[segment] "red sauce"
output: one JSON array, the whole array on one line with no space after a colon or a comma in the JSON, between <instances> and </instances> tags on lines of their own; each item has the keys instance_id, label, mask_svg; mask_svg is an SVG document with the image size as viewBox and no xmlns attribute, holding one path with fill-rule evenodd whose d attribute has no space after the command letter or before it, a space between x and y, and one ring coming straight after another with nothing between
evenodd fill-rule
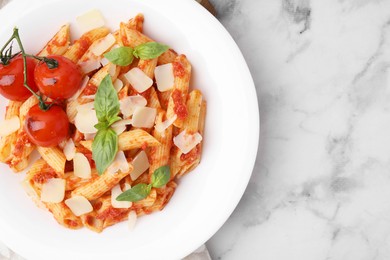
<instances>
[{"instance_id":1,"label":"red sauce","mask_svg":"<svg viewBox=\"0 0 390 260\"><path fill-rule=\"evenodd\" d=\"M176 61L174 62L173 63L173 68L174 76L177 77L183 78L185 76L186 72L186 71L183 65L180 61Z\"/></svg>"},{"instance_id":2,"label":"red sauce","mask_svg":"<svg viewBox=\"0 0 390 260\"><path fill-rule=\"evenodd\" d=\"M123 209L118 209L110 207L98 215L97 216L96 218L101 220L108 219L115 221L119 221L123 219L127 213L127 210Z\"/></svg>"},{"instance_id":3,"label":"red sauce","mask_svg":"<svg viewBox=\"0 0 390 260\"><path fill-rule=\"evenodd\" d=\"M71 227L75 228L79 226L79 223L77 221L68 219L64 221L66 222L66 224Z\"/></svg>"},{"instance_id":4,"label":"red sauce","mask_svg":"<svg viewBox=\"0 0 390 260\"><path fill-rule=\"evenodd\" d=\"M172 97L174 104L174 111L178 118L180 119L184 119L187 117L188 113L187 108L185 104L185 101L183 100L182 93L180 90L176 89L172 92Z\"/></svg>"},{"instance_id":5,"label":"red sauce","mask_svg":"<svg viewBox=\"0 0 390 260\"><path fill-rule=\"evenodd\" d=\"M27 147L31 146L31 143L25 131L21 131L18 135L17 140L15 144L14 149L12 153L14 157L19 159L13 159L11 163L9 164L12 166L16 165L21 161L25 147Z\"/></svg>"},{"instance_id":6,"label":"red sauce","mask_svg":"<svg viewBox=\"0 0 390 260\"><path fill-rule=\"evenodd\" d=\"M191 151L186 154L183 154L180 156L180 160L183 161L187 161L188 163L189 164L196 160L196 157L197 159L200 152L199 145L196 145Z\"/></svg>"},{"instance_id":7,"label":"red sauce","mask_svg":"<svg viewBox=\"0 0 390 260\"><path fill-rule=\"evenodd\" d=\"M55 172L54 171L50 171L48 172L41 172L35 175L34 176L32 179L35 183L43 184L47 182L49 179L54 178L57 176Z\"/></svg>"},{"instance_id":8,"label":"red sauce","mask_svg":"<svg viewBox=\"0 0 390 260\"><path fill-rule=\"evenodd\" d=\"M53 38L52 44L56 46L63 46L66 42L68 40L64 37L57 37Z\"/></svg>"},{"instance_id":9,"label":"red sauce","mask_svg":"<svg viewBox=\"0 0 390 260\"><path fill-rule=\"evenodd\" d=\"M97 202L93 204L93 208L95 211L100 210L102 206L102 202L100 201Z\"/></svg>"},{"instance_id":10,"label":"red sauce","mask_svg":"<svg viewBox=\"0 0 390 260\"><path fill-rule=\"evenodd\" d=\"M142 150L146 150L148 146L149 145L145 142L144 142L141 147Z\"/></svg>"},{"instance_id":11,"label":"red sauce","mask_svg":"<svg viewBox=\"0 0 390 260\"><path fill-rule=\"evenodd\" d=\"M97 90L97 86L93 85L95 84L88 83L84 90L83 91L83 95L92 95L96 94Z\"/></svg>"},{"instance_id":12,"label":"red sauce","mask_svg":"<svg viewBox=\"0 0 390 260\"><path fill-rule=\"evenodd\" d=\"M79 48L77 48L77 53L75 53L75 55L77 58L78 59L85 53L91 44L91 39L90 39L87 37L83 37L81 38L75 42L75 44L79 44Z\"/></svg>"},{"instance_id":13,"label":"red sauce","mask_svg":"<svg viewBox=\"0 0 390 260\"><path fill-rule=\"evenodd\" d=\"M88 215L86 217L86 221L85 219L86 222L89 226L93 226L94 224L94 218L92 216Z\"/></svg>"}]
</instances>

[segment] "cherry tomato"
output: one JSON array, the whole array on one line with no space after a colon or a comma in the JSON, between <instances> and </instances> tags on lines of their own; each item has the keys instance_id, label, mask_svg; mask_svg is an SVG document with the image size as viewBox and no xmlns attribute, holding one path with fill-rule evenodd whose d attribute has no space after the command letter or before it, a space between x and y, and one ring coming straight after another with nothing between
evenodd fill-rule
<instances>
[{"instance_id":1,"label":"cherry tomato","mask_svg":"<svg viewBox=\"0 0 390 260\"><path fill-rule=\"evenodd\" d=\"M38 105L34 105L29 111L26 116L24 128L31 142L37 145L46 147L55 146L57 145L68 136L69 128L69 121L67 116L63 109L57 105L52 106L46 111L41 110Z\"/></svg>"},{"instance_id":2,"label":"cherry tomato","mask_svg":"<svg viewBox=\"0 0 390 260\"><path fill-rule=\"evenodd\" d=\"M40 62L36 67L34 73L34 78L37 85L41 93L53 99L66 99L72 97L77 91L80 87L82 82L82 74L78 66L70 60L65 57L56 55L52 55L47 58L52 58L58 61L58 67L54 68L49 68L44 62Z\"/></svg>"},{"instance_id":3,"label":"cherry tomato","mask_svg":"<svg viewBox=\"0 0 390 260\"><path fill-rule=\"evenodd\" d=\"M6 65L0 64L0 94L9 99L15 101L23 101L30 97L32 94L24 85L24 69L22 56L18 55L10 61L10 63ZM38 90L34 80L34 71L37 63L35 59L27 57L27 82L30 88L34 91Z\"/></svg>"}]
</instances>

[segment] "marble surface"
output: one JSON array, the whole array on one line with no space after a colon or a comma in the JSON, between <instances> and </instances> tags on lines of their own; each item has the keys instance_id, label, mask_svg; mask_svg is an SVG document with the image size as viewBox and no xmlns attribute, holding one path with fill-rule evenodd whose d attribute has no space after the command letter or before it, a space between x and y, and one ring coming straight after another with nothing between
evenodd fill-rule
<instances>
[{"instance_id":1,"label":"marble surface","mask_svg":"<svg viewBox=\"0 0 390 260\"><path fill-rule=\"evenodd\" d=\"M390 44L390 0L211 0L219 14L219 19L233 36L246 58L255 82L260 106L261 122L261 132L258 156L250 183L239 205L226 223L207 243L212 259L233 260L239 259L284 260L390 260ZM7 251L0 244L0 251Z\"/></svg>"},{"instance_id":2,"label":"marble surface","mask_svg":"<svg viewBox=\"0 0 390 260\"><path fill-rule=\"evenodd\" d=\"M240 203L228 221L207 244L213 259L233 260L240 259L282 260L380 260L390 259L390 39L390 0L214 0L221 21L236 40L248 63L255 82L260 106L261 122L261 132L258 156L250 183Z\"/></svg>"}]
</instances>

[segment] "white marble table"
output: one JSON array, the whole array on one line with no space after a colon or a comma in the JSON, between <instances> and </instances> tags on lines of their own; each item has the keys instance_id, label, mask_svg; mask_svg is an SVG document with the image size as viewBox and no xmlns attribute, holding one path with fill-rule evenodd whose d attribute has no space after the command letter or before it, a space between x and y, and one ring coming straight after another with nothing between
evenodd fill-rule
<instances>
[{"instance_id":1,"label":"white marble table","mask_svg":"<svg viewBox=\"0 0 390 260\"><path fill-rule=\"evenodd\" d=\"M220 19L238 43L249 65L255 82L260 105L261 123L261 137L259 152L252 178L245 194L238 207L224 226L207 244L213 259L234 260L238 259L285 260L390 260L390 0L384 0L229 0L214 0Z\"/></svg>"}]
</instances>

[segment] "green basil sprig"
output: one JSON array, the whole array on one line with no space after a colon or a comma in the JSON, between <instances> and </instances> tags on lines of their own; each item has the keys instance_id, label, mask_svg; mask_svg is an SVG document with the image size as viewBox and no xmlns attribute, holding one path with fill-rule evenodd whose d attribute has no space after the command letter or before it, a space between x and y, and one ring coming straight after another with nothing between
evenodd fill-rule
<instances>
[{"instance_id":1,"label":"green basil sprig","mask_svg":"<svg viewBox=\"0 0 390 260\"><path fill-rule=\"evenodd\" d=\"M125 66L130 65L133 61L134 57L139 58L144 60L149 59L153 59L158 57L169 49L169 46L155 42L146 42L148 43L141 44L135 47L134 49L130 47L124 47L126 46L116 48L104 54L104 57L108 59L112 63L121 66Z\"/></svg>"},{"instance_id":2,"label":"green basil sprig","mask_svg":"<svg viewBox=\"0 0 390 260\"><path fill-rule=\"evenodd\" d=\"M118 201L126 201L135 202L144 199L150 194L152 187L159 188L160 188L167 184L170 178L170 170L169 166L162 166L157 169L154 172L152 176L152 183L150 184L140 183L134 186L130 189L126 191L119 195L116 199Z\"/></svg>"},{"instance_id":3,"label":"green basil sprig","mask_svg":"<svg viewBox=\"0 0 390 260\"><path fill-rule=\"evenodd\" d=\"M113 49L110 51L104 54L104 57L108 59L111 63L121 66L126 66L132 63L132 62L134 58L134 54L133 56L134 49L130 47L126 47L122 46L124 47L120 47Z\"/></svg>"},{"instance_id":4,"label":"green basil sprig","mask_svg":"<svg viewBox=\"0 0 390 260\"><path fill-rule=\"evenodd\" d=\"M99 175L101 175L113 161L118 151L118 137L114 130L110 126L115 122L121 119L118 115L120 108L118 97L113 85L112 80L110 75L106 75L99 86L95 97L94 106L99 123L94 126L98 131L92 143L92 156L95 163Z\"/></svg>"},{"instance_id":5,"label":"green basil sprig","mask_svg":"<svg viewBox=\"0 0 390 260\"><path fill-rule=\"evenodd\" d=\"M143 44L142 44L135 47L134 50L133 55L137 58L139 58L143 60L149 59L153 59L158 57L169 49L170 48L166 45L155 42L148 42Z\"/></svg>"}]
</instances>

